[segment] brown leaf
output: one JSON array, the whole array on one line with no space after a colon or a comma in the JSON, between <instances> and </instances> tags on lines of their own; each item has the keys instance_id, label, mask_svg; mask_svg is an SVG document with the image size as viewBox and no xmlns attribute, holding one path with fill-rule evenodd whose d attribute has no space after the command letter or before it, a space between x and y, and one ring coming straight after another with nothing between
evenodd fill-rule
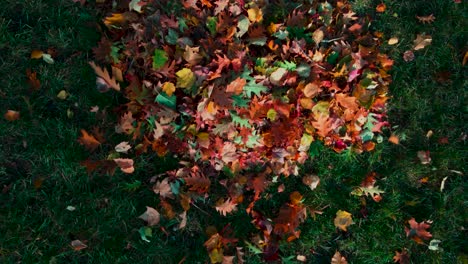
<instances>
[{"instance_id":1,"label":"brown leaf","mask_svg":"<svg viewBox=\"0 0 468 264\"><path fill-rule=\"evenodd\" d=\"M329 134L332 129L331 130L332 121L330 120L329 119L327 115L321 114L320 114L316 121L312 121L313 128L314 127L317 131L316 130L317 134L318 135L322 137L326 137Z\"/></svg>"},{"instance_id":2,"label":"brown leaf","mask_svg":"<svg viewBox=\"0 0 468 264\"><path fill-rule=\"evenodd\" d=\"M74 240L71 242L71 246L75 251L79 251L84 249L88 247L88 246L81 241L79 240Z\"/></svg>"},{"instance_id":3,"label":"brown leaf","mask_svg":"<svg viewBox=\"0 0 468 264\"><path fill-rule=\"evenodd\" d=\"M237 210L237 204L233 203L230 198L223 202L221 200L221 203L214 208L221 214L221 215L226 216L227 214Z\"/></svg>"},{"instance_id":4,"label":"brown leaf","mask_svg":"<svg viewBox=\"0 0 468 264\"><path fill-rule=\"evenodd\" d=\"M320 182L320 178L316 175L306 175L302 178L302 182L306 185L312 190L316 189L318 185Z\"/></svg>"},{"instance_id":5,"label":"brown leaf","mask_svg":"<svg viewBox=\"0 0 468 264\"><path fill-rule=\"evenodd\" d=\"M85 146L85 148L91 151L94 151L101 143L92 135L88 134L87 130L81 129L82 136L78 139L78 141L80 144Z\"/></svg>"},{"instance_id":6,"label":"brown leaf","mask_svg":"<svg viewBox=\"0 0 468 264\"><path fill-rule=\"evenodd\" d=\"M145 212L141 215L137 218L139 218L147 222L148 226L152 226L157 225L160 221L160 213L152 207L146 206L146 212Z\"/></svg>"},{"instance_id":7,"label":"brown leaf","mask_svg":"<svg viewBox=\"0 0 468 264\"><path fill-rule=\"evenodd\" d=\"M431 227L430 226L430 222L429 222L424 221L420 223L416 223L415 218L411 218L408 222L410 226L410 228L405 227L405 230L407 237L412 239L418 243L423 245L423 240L428 240L432 237L431 233L426 230Z\"/></svg>"},{"instance_id":8,"label":"brown leaf","mask_svg":"<svg viewBox=\"0 0 468 264\"><path fill-rule=\"evenodd\" d=\"M242 78L239 77L233 81L227 86L226 91L228 93L233 93L237 95L241 93L242 93L244 87L246 83L246 80Z\"/></svg>"},{"instance_id":9,"label":"brown leaf","mask_svg":"<svg viewBox=\"0 0 468 264\"><path fill-rule=\"evenodd\" d=\"M429 24L430 24L435 21L435 16L432 14L431 14L427 16L416 16L416 17L419 21L420 22L424 24L428 23Z\"/></svg>"},{"instance_id":10,"label":"brown leaf","mask_svg":"<svg viewBox=\"0 0 468 264\"><path fill-rule=\"evenodd\" d=\"M414 40L414 44L413 49L416 50L424 49L426 46L430 45L432 41L432 37L430 35L422 34L418 34L416 39Z\"/></svg>"},{"instance_id":11,"label":"brown leaf","mask_svg":"<svg viewBox=\"0 0 468 264\"><path fill-rule=\"evenodd\" d=\"M6 110L8 111L4 114L4 118L9 121L14 121L19 119L20 117L20 112L12 110Z\"/></svg>"},{"instance_id":12,"label":"brown leaf","mask_svg":"<svg viewBox=\"0 0 468 264\"><path fill-rule=\"evenodd\" d=\"M395 263L406 264L410 264L410 258L406 249L403 249L401 253L399 251L395 251L395 257L394 255L393 260Z\"/></svg>"},{"instance_id":13,"label":"brown leaf","mask_svg":"<svg viewBox=\"0 0 468 264\"><path fill-rule=\"evenodd\" d=\"M406 51L405 51L403 55L403 59L407 62L413 61L415 57L414 53L410 50Z\"/></svg>"},{"instance_id":14,"label":"brown leaf","mask_svg":"<svg viewBox=\"0 0 468 264\"><path fill-rule=\"evenodd\" d=\"M201 61L203 57L199 54L199 47L193 47L193 48L187 45L185 48L185 52L183 53L183 57L188 63L192 65L196 65Z\"/></svg>"},{"instance_id":15,"label":"brown leaf","mask_svg":"<svg viewBox=\"0 0 468 264\"><path fill-rule=\"evenodd\" d=\"M128 159L118 158L113 160L117 163L117 164L121 170L123 172L128 174L133 173L135 169L134 170L133 164L134 166L134 162L132 159Z\"/></svg>"},{"instance_id":16,"label":"brown leaf","mask_svg":"<svg viewBox=\"0 0 468 264\"><path fill-rule=\"evenodd\" d=\"M39 90L41 85L39 80L37 78L37 73L32 71L31 69L27 69L26 71L26 75L28 79L27 81L30 86L31 86L32 90L36 90L35 91Z\"/></svg>"},{"instance_id":17,"label":"brown leaf","mask_svg":"<svg viewBox=\"0 0 468 264\"><path fill-rule=\"evenodd\" d=\"M340 252L336 251L334 255L331 260L331 264L346 264L348 263L345 257L342 256Z\"/></svg>"},{"instance_id":18,"label":"brown leaf","mask_svg":"<svg viewBox=\"0 0 468 264\"><path fill-rule=\"evenodd\" d=\"M308 98L313 98L318 95L321 91L320 87L315 83L310 83L305 86L303 91L304 95Z\"/></svg>"},{"instance_id":19,"label":"brown leaf","mask_svg":"<svg viewBox=\"0 0 468 264\"><path fill-rule=\"evenodd\" d=\"M116 79L110 76L108 71L104 68L102 68L98 66L93 62L89 62L90 66L94 69L95 73L98 75L97 80L99 83L107 85L108 88L111 88L117 91L120 91L120 84L117 83Z\"/></svg>"},{"instance_id":20,"label":"brown leaf","mask_svg":"<svg viewBox=\"0 0 468 264\"><path fill-rule=\"evenodd\" d=\"M44 53L43 51L38 50L34 50L31 52L31 56L29 56L33 59L38 59L42 58L42 57Z\"/></svg>"},{"instance_id":21,"label":"brown leaf","mask_svg":"<svg viewBox=\"0 0 468 264\"><path fill-rule=\"evenodd\" d=\"M397 135L393 134L388 138L388 141L394 144L398 145L399 143L399 137Z\"/></svg>"},{"instance_id":22,"label":"brown leaf","mask_svg":"<svg viewBox=\"0 0 468 264\"><path fill-rule=\"evenodd\" d=\"M338 228L344 231L347 231L347 227L353 224L352 215L349 213L345 211L340 210L336 213L336 217L334 220L334 225Z\"/></svg>"},{"instance_id":23,"label":"brown leaf","mask_svg":"<svg viewBox=\"0 0 468 264\"><path fill-rule=\"evenodd\" d=\"M162 182L157 182L153 187L153 191L157 194L158 194L163 198L174 198L174 196L171 189L169 182L168 184L169 178L166 178L161 181Z\"/></svg>"}]
</instances>

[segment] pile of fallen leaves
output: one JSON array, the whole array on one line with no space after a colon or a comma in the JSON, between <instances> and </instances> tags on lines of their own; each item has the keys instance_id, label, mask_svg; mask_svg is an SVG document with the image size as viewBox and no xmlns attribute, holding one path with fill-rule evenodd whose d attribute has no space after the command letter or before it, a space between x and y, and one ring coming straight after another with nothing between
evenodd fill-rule
<instances>
[{"instance_id":1,"label":"pile of fallen leaves","mask_svg":"<svg viewBox=\"0 0 468 264\"><path fill-rule=\"evenodd\" d=\"M269 8L260 1L200 0L160 1L131 0L113 6L103 3L101 7L108 12L103 21L107 34L94 50L96 62L89 63L97 74L97 89L102 92L113 90L123 94L129 101L119 107L120 118L114 132L128 135L129 142L121 142L107 160L83 162L89 171L100 170L112 172L119 166L126 174L134 171L132 156L154 151L160 156L175 155L181 160L182 168L154 177L154 192L160 195L164 217L181 219L180 229L185 226L188 209L197 201L209 202L223 216L236 210L241 203L253 219L253 223L262 233L260 241L254 241L267 260L278 259L278 242L282 240L290 241L299 237L298 225L305 220L307 213L300 193L292 192L288 203L281 207L276 218L269 219L256 209L255 205L271 182L278 176L299 175L299 166L325 145L335 151L359 153L372 150L383 138L382 128L387 126L386 111L387 91L391 78L388 72L394 62L379 52L380 39L369 32L370 18L357 16L346 1L302 1L282 20L267 16ZM213 263L233 260L236 253L235 246L237 240L222 232L213 232L206 245ZM83 130L80 142L92 151L98 148L102 140ZM148 214L154 216L148 225L158 224L160 215L154 208L141 217L149 220ZM223 196L210 196L210 188L224 188ZM237 260L242 259L242 252L237 250Z\"/></svg>"}]
</instances>

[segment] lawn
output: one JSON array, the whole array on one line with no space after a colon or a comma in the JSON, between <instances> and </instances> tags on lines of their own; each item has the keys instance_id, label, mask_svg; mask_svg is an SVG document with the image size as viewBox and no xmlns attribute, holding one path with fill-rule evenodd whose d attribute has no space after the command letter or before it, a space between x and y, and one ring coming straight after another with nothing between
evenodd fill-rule
<instances>
[{"instance_id":1,"label":"lawn","mask_svg":"<svg viewBox=\"0 0 468 264\"><path fill-rule=\"evenodd\" d=\"M104 14L91 3L82 6L70 0L5 0L0 11L0 72L4 73L0 81L0 111L2 115L9 110L20 111L20 118L14 121L0 120L0 263L181 263L209 263L208 253L203 245L209 237L205 229L211 225L220 230L229 223L244 250L246 263L262 263L262 257L244 243L255 229L248 214L241 212L223 217L212 208L201 205L189 211L187 228L175 232L178 221L164 220L153 228L149 243L141 239L139 231L145 224L139 217L146 207L156 205L159 198L152 190L151 177L177 167L177 161L169 157L160 159L154 152L139 156L135 161L135 174L125 174L119 171L112 176L88 173L79 163L91 156L79 143L80 130L98 126L104 131L113 131L117 118L114 110L126 100L117 93L99 93L96 89L96 75L87 62L94 60L93 48L102 37ZM322 212L306 220L300 227L300 238L290 243L280 243L280 253L284 263L300 263L295 256L304 255L309 263L328 263L337 250L351 263L391 263L396 251L407 250L411 263L468 263L467 156L467 66L462 63L468 48L468 6L465 1L442 0L384 1L357 0L352 2L356 13L372 17L372 29L383 34L382 39L398 38L399 42L391 46L385 41L380 49L394 60L388 117L391 132L399 138L399 145L385 140L369 153L347 155L324 149L303 167L302 171L320 176L320 185L313 191L301 183L301 177L291 177L284 182L287 190L296 189L304 195L304 204ZM428 249L429 240L419 244L406 236L405 228L412 217L418 222L432 221L429 230L433 238L441 241L438 251ZM384 192L380 202L350 194L371 171L376 173L377 184ZM403 53L412 48L417 35L425 33L433 38L429 46L414 52L414 61L404 61ZM338 210L352 212L354 222L345 233L336 229L333 220ZM277 208L288 198L286 194L277 199L265 199L259 205L262 209ZM41 50L53 55L53 65L41 59L31 59L32 50ZM111 148L126 138L121 135L111 135L101 148ZM74 250L70 245L76 239L88 245L84 250ZM415 16L427 16L431 14L436 18L432 23L423 23ZM382 2L386 4L385 12L376 12L376 6ZM89 111L94 106L99 106L99 113ZM279 185L272 185L270 192L275 193ZM40 86L35 83L31 72L35 73ZM432 159L427 162L417 156ZM92 157L103 155L95 152Z\"/></svg>"}]
</instances>

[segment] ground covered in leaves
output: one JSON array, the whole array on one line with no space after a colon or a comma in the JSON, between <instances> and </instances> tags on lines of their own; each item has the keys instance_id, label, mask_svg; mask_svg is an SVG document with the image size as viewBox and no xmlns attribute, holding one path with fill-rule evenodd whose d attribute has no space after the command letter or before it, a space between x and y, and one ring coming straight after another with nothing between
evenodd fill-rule
<instances>
[{"instance_id":1,"label":"ground covered in leaves","mask_svg":"<svg viewBox=\"0 0 468 264\"><path fill-rule=\"evenodd\" d=\"M6 262L40 262L195 263L199 262L258 263L269 261L320 263L429 263L466 261L466 215L464 210L466 179L466 126L463 122L466 80L466 22L462 15L467 5L457 1L376 2L364 0L347 3L336 1L311 4L280 1L254 4L230 1L190 1L180 2L121 1L120 5L82 1L62 1L52 7L46 1L10 1L0 20L2 70L5 74L0 92L4 116L1 122L1 214L0 258Z\"/></svg>"}]
</instances>

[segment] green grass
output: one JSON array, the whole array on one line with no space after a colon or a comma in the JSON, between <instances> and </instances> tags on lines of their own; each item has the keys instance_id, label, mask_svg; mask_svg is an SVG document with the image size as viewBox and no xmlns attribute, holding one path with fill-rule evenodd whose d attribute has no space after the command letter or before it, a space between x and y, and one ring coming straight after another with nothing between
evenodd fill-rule
<instances>
[{"instance_id":1,"label":"green grass","mask_svg":"<svg viewBox=\"0 0 468 264\"><path fill-rule=\"evenodd\" d=\"M205 263L208 257L202 243L207 239L204 229L211 224L220 230L229 221L239 238L254 229L247 215L239 214L224 218L202 204L189 210L189 224L185 231L172 232L173 222L163 221L161 225L170 232L167 237L158 226L153 229L154 236L148 244L139 238L138 229L144 225L137 217L149 206L157 205L157 197L151 190L150 177L175 166L173 160L160 160L149 154L137 160L136 174L124 175L118 171L113 177L94 175L89 177L79 163L90 155L78 143L79 129L100 125L112 132L114 118L112 109L123 100L118 95L100 94L95 89L95 75L86 62L93 59L91 49L100 38L96 12L92 5L81 7L71 1L7 0L0 12L0 70L3 74L0 80L0 113L13 109L21 112L21 119L12 123L0 119L0 189L0 197L0 263L177 263L186 256L186 263ZM305 203L315 208L327 207L315 219L309 218L301 227L301 239L281 246L282 257L306 255L310 263L329 263L336 249L347 257L350 263L391 263L394 251L408 248L413 263L468 263L466 175L467 153L466 138L467 66L460 65L467 48L467 5L445 0L386 1L387 12L376 15L374 8L378 1L358 0L354 2L358 12L374 17L373 28L384 33L384 40L396 35L401 41L393 47L383 44L382 48L395 60L389 115L392 131L404 139L400 145L382 144L372 153L349 157L325 151L304 168L304 172L316 173L322 179L319 187L312 192L300 183L300 178L291 178L285 183L289 189L296 189L305 195ZM357 186L369 170L379 173L377 185L386 191L380 204L367 199L368 218L360 217L361 200L349 194L353 186ZM443 251L432 251L405 237L404 225L412 216L418 221L434 220L430 229L434 239L440 239ZM412 47L412 40L422 32L432 35L433 44L415 53L416 59L410 63L402 60L402 53ZM347 233L337 232L332 222L337 210L352 212L355 223ZM29 59L32 49L46 50L56 48L55 64ZM26 81L27 68L35 70L42 85L39 91L31 91ZM286 194L262 202L261 207L277 209L288 198ZM415 153L421 150L431 151L432 164L421 165ZM432 14L437 18L433 24L420 24L414 16ZM86 241L87 249L76 252L71 249L70 242L75 239ZM89 112L89 108L95 105L107 110L108 115L101 117ZM262 263L258 255L246 254L247 263ZM123 138L113 138L111 142L105 142L101 148L110 149ZM64 89L71 95L65 100L57 99L56 94ZM143 183L134 190L127 186L137 181ZM428 177L428 184L418 183L422 177ZM441 144L438 139L448 137L448 144ZM445 189L441 192L440 183L446 177ZM67 205L76 207L75 211L66 210ZM433 131L432 138L425 137L429 130ZM34 187L40 180L44 180L39 188ZM459 175L452 170L464 173Z\"/></svg>"}]
</instances>

